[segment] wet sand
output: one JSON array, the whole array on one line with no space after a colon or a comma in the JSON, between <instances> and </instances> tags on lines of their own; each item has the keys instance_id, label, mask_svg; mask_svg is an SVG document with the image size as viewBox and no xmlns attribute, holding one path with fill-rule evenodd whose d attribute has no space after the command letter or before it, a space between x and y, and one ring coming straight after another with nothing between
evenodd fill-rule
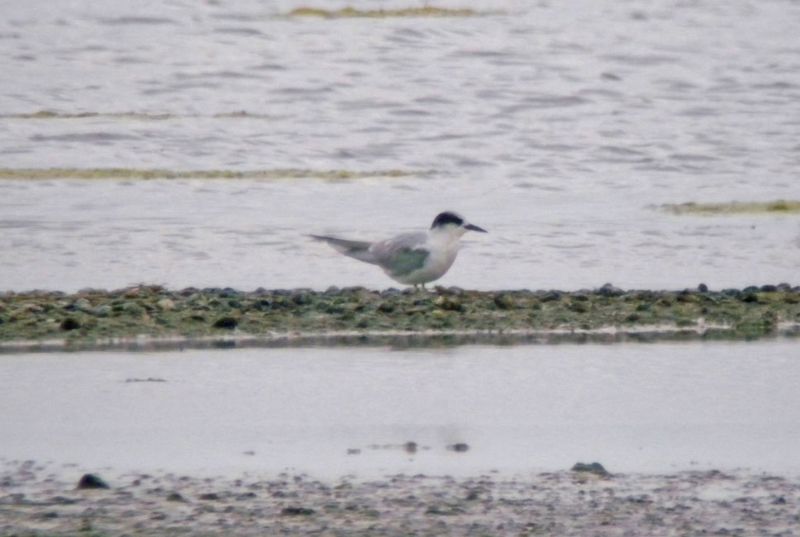
<instances>
[{"instance_id":1,"label":"wet sand","mask_svg":"<svg viewBox=\"0 0 800 537\"><path fill-rule=\"evenodd\" d=\"M305 475L244 475L238 478L202 478L164 473L115 475L110 469L100 473L110 489L77 489L82 470L75 468L56 468L33 461L0 461L0 534L90 535L309 535L559 535L563 536L680 535L794 535L800 521L800 479L764 474L713 471L602 476L584 472L565 471L506 477L494 474L457 478L444 476L400 475L366 481L350 477L321 481Z\"/></svg>"}]
</instances>

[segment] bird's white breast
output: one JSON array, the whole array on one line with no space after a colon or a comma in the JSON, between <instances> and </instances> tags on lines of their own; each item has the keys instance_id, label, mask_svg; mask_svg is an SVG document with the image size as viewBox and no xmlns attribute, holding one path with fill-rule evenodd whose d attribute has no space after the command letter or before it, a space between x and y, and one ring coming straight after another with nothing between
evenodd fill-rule
<instances>
[{"instance_id":1,"label":"bird's white breast","mask_svg":"<svg viewBox=\"0 0 800 537\"><path fill-rule=\"evenodd\" d=\"M436 280L445 274L452 265L456 258L459 248L459 243L458 238L448 234L441 233L430 233L424 247L430 252L422 268L414 271L404 277L401 283L412 284L418 284L425 283Z\"/></svg>"}]
</instances>

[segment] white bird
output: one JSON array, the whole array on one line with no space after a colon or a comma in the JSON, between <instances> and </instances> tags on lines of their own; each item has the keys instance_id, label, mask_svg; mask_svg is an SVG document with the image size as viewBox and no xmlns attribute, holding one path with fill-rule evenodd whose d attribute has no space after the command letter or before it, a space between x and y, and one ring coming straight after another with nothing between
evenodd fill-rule
<instances>
[{"instance_id":1,"label":"white bird","mask_svg":"<svg viewBox=\"0 0 800 537\"><path fill-rule=\"evenodd\" d=\"M380 266L389 277L403 284L418 286L436 280L444 275L454 262L460 246L459 240L467 230L487 233L484 229L468 223L457 213L446 211L436 216L429 230L422 232L405 233L379 242L356 241L321 235L309 235L314 239L325 242L341 253L364 262Z\"/></svg>"}]
</instances>

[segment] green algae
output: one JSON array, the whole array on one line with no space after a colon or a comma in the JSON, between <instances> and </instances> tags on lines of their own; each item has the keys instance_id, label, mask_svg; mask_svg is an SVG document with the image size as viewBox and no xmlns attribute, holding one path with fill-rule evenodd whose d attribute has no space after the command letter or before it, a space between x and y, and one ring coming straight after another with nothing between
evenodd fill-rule
<instances>
[{"instance_id":1,"label":"green algae","mask_svg":"<svg viewBox=\"0 0 800 537\"><path fill-rule=\"evenodd\" d=\"M448 17L472 17L481 15L481 12L466 8L445 8L429 6L417 7L391 9L361 9L349 7L333 10L320 8L302 7L294 9L287 14L291 17L312 17L328 19L355 18L410 18L431 17L435 18Z\"/></svg>"},{"instance_id":2,"label":"green algae","mask_svg":"<svg viewBox=\"0 0 800 537\"><path fill-rule=\"evenodd\" d=\"M707 216L747 214L800 214L800 201L792 200L776 200L767 202L738 202L716 203L698 203L690 202L678 204L663 204L660 208L674 214L703 215Z\"/></svg>"},{"instance_id":3,"label":"green algae","mask_svg":"<svg viewBox=\"0 0 800 537\"><path fill-rule=\"evenodd\" d=\"M73 179L87 180L98 179L119 179L140 180L163 179L254 179L263 180L302 179L309 178L327 180L345 180L381 177L390 178L407 177L421 175L421 172L398 170L379 170L367 171L345 170L278 169L248 170L183 170L120 168L0 168L0 180L40 180Z\"/></svg>"},{"instance_id":4,"label":"green algae","mask_svg":"<svg viewBox=\"0 0 800 537\"><path fill-rule=\"evenodd\" d=\"M34 348L36 342L59 340L70 346L89 347L145 337L189 341L222 341L245 337L264 340L290 340L293 334L310 341L329 342L328 336L345 343L360 343L389 335L410 336L422 341L463 341L459 336L485 341L515 335L521 338L552 336L572 342L596 336L608 336L614 341L642 334L653 340L659 337L749 339L800 333L800 288L783 285L719 291L620 291L605 287L592 291L510 291L490 292L437 288L434 292L378 291L356 288L319 292L301 289L243 292L231 289L187 289L174 291L155 286L142 286L114 291L88 290L73 294L52 292L0 293L0 347L13 348L12 342L24 341Z\"/></svg>"}]
</instances>

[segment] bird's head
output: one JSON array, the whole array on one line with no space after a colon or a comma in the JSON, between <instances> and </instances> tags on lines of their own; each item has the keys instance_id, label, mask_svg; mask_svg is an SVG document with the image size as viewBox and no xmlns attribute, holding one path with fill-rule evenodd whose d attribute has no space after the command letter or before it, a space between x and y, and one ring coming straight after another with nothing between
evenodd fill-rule
<instances>
[{"instance_id":1,"label":"bird's head","mask_svg":"<svg viewBox=\"0 0 800 537\"><path fill-rule=\"evenodd\" d=\"M466 231L474 231L488 233L485 229L469 223L464 220L458 213L447 211L437 215L431 226L431 232L444 233L457 237L461 237Z\"/></svg>"}]
</instances>

